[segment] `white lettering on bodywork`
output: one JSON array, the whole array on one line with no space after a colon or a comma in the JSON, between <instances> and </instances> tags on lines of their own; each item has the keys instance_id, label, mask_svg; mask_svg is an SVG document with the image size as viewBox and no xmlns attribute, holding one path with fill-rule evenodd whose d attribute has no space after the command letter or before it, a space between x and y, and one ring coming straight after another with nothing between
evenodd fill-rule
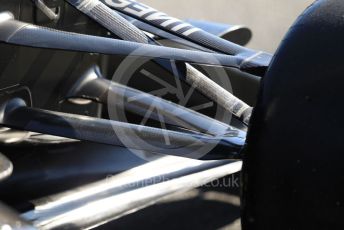
<instances>
[{"instance_id":1,"label":"white lettering on bodywork","mask_svg":"<svg viewBox=\"0 0 344 230\"><path fill-rule=\"evenodd\" d=\"M143 4L135 2L136 1L130 0L104 0L106 4L113 8L120 9L128 13L152 22L155 21L160 20L164 21L159 25L166 28L168 26L174 24L178 24L173 27L172 26L172 31L178 32L179 31L188 27L190 27L190 28L182 33L184 36L188 36L198 31L200 31L200 29L194 27L189 24L183 22L178 19L169 16L164 13L160 12L155 9Z\"/></svg>"}]
</instances>

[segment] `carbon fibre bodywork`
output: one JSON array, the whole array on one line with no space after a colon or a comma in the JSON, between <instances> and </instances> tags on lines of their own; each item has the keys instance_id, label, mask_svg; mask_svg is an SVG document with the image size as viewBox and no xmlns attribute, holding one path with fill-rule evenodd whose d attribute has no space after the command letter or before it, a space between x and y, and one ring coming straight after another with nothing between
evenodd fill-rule
<instances>
[{"instance_id":1,"label":"carbon fibre bodywork","mask_svg":"<svg viewBox=\"0 0 344 230\"><path fill-rule=\"evenodd\" d=\"M30 211L34 207L30 201L39 198L60 192L104 178L110 175L115 175L125 171L145 164L146 162L139 157L133 155L124 148L99 145L68 139L25 132L4 130L1 134L1 151L15 166L14 174L0 185L0 195L2 200L14 207L20 212ZM28 103L37 108L73 114L85 115L96 118L108 118L108 109L98 103L90 101L83 103L65 100L65 96L84 75L87 71L95 66L99 66L99 70L110 81L115 71L125 57L104 55L92 53L33 48L0 43L0 87L2 92L23 87L28 91ZM105 37L114 37L92 20L82 14L64 1L44 1L47 7L57 16L53 19L36 6L33 1L10 1L0 0L0 12L10 11L18 21L59 30ZM234 68L227 69L233 79L234 84L232 86L236 94L240 95L252 105L255 103L255 93L258 89L260 79L254 75L244 74ZM151 91L162 86L144 77L138 71L127 84L143 91ZM145 67L157 75L165 75L168 83L175 84L173 77L148 59L143 61ZM188 103L189 107L210 102L207 98L195 92ZM213 116L216 112L216 103L212 107L202 110L203 114ZM141 117L134 114L128 114L128 120L136 124ZM205 169L220 167L204 161L201 165ZM195 172L187 170L178 172L177 177L183 177ZM245 130L245 126L233 119L233 123L239 128ZM176 100L173 96L167 94L165 99ZM192 166L201 162L185 162ZM252 93L246 93L248 88ZM205 68L212 70L211 66ZM16 135L15 139L9 137ZM48 119L53 123L53 119Z\"/></svg>"}]
</instances>

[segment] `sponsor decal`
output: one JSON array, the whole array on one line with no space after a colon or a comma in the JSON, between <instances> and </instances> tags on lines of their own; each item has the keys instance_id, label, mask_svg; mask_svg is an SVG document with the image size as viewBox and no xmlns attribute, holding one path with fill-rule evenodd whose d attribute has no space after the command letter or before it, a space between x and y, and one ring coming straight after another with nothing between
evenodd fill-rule
<instances>
[{"instance_id":1,"label":"sponsor decal","mask_svg":"<svg viewBox=\"0 0 344 230\"><path fill-rule=\"evenodd\" d=\"M170 27L172 31L179 33L185 36L189 36L194 33L201 30L193 26L178 19L171 17L164 13L160 12L153 8L138 2L130 0L103 0L105 4L112 8L146 20L165 28Z\"/></svg>"}]
</instances>

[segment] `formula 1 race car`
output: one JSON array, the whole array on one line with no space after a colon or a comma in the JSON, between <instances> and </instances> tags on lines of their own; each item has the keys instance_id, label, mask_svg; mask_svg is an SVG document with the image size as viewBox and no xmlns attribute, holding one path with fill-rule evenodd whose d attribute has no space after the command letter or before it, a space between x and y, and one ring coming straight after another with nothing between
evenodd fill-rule
<instances>
[{"instance_id":1,"label":"formula 1 race car","mask_svg":"<svg viewBox=\"0 0 344 230\"><path fill-rule=\"evenodd\" d=\"M344 3L339 0L317 0L297 19L274 55L245 47L252 35L249 28L189 19L182 21L134 0L0 0L0 201L0 229L89 229L101 226L105 228L109 222L149 206L172 194L190 190L225 176L240 172L241 180L241 221L243 230L260 229L343 229L344 199L344 176L341 161L344 150L344 124L341 120L344 113L342 101L344 65L340 64L344 38Z\"/></svg>"}]
</instances>

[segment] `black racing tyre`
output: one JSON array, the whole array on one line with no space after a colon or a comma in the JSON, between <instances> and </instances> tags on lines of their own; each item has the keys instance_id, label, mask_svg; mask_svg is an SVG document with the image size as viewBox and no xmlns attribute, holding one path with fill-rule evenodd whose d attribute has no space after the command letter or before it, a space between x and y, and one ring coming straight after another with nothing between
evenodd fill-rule
<instances>
[{"instance_id":1,"label":"black racing tyre","mask_svg":"<svg viewBox=\"0 0 344 230\"><path fill-rule=\"evenodd\" d=\"M243 195L242 202L243 206L242 219L244 230L261 229L344 229L344 71L344 0L318 0L300 16L283 41L273 60L264 79L258 101L251 122L245 152L243 175Z\"/></svg>"}]
</instances>

